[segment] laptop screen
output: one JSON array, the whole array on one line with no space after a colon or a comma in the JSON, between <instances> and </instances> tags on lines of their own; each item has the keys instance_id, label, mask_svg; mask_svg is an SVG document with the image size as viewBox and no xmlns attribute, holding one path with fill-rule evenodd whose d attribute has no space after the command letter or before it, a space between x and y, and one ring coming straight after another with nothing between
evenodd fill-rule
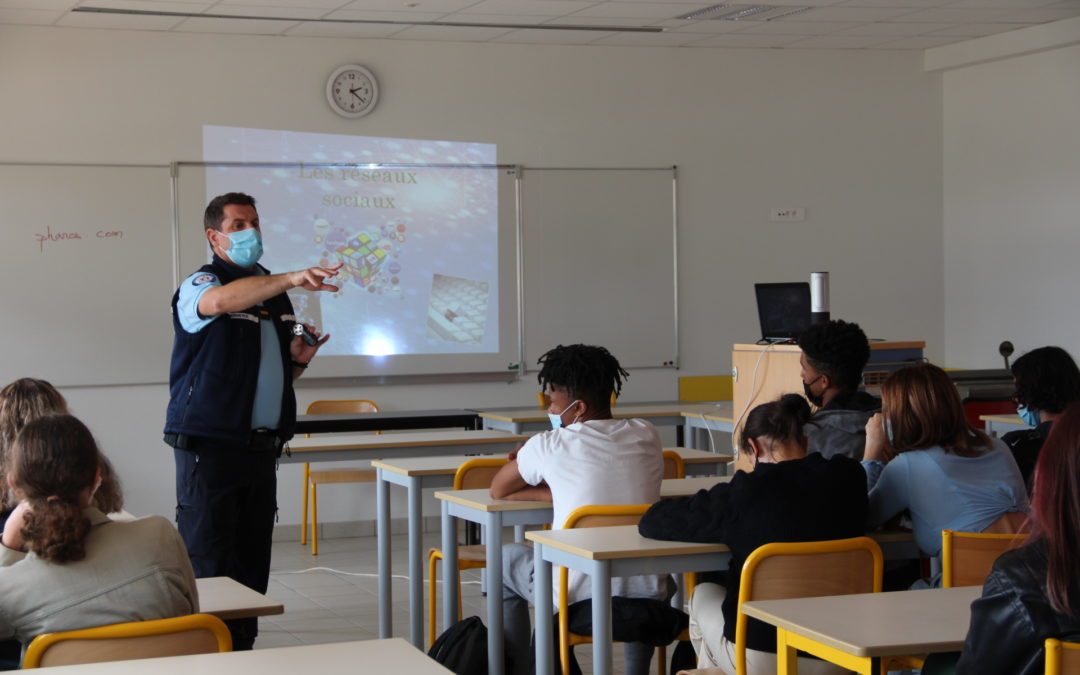
<instances>
[{"instance_id":1,"label":"laptop screen","mask_svg":"<svg viewBox=\"0 0 1080 675\"><path fill-rule=\"evenodd\" d=\"M782 340L795 339L810 326L811 306L810 285L806 282L793 282L789 283L755 283L755 291L763 340Z\"/></svg>"}]
</instances>

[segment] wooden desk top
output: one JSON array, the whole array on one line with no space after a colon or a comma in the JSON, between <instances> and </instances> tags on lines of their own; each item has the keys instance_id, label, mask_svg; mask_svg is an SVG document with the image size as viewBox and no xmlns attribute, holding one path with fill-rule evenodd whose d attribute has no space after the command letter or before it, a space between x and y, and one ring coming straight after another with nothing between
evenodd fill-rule
<instances>
[{"instance_id":1,"label":"wooden desk top","mask_svg":"<svg viewBox=\"0 0 1080 675\"><path fill-rule=\"evenodd\" d=\"M719 544L663 541L645 538L640 535L636 525L544 531L530 531L525 533L526 539L591 560L608 560L647 557L658 557L710 553L725 553L729 550L727 546Z\"/></svg>"},{"instance_id":2,"label":"wooden desk top","mask_svg":"<svg viewBox=\"0 0 1080 675\"><path fill-rule=\"evenodd\" d=\"M479 456L454 455L429 457L373 460L370 464L375 468L406 476L422 476L453 475L462 464L471 459L503 457L503 454ZM689 448L664 448L678 452L686 464L720 464L730 462L732 457Z\"/></svg>"},{"instance_id":3,"label":"wooden desk top","mask_svg":"<svg viewBox=\"0 0 1080 675\"><path fill-rule=\"evenodd\" d=\"M753 343L736 343L732 346L734 351L761 351L764 347L769 347L769 351L784 352L801 352L801 348L797 344L783 343L770 345ZM903 349L925 349L926 341L871 341L869 344L872 351L880 350Z\"/></svg>"},{"instance_id":4,"label":"wooden desk top","mask_svg":"<svg viewBox=\"0 0 1080 675\"><path fill-rule=\"evenodd\" d=\"M733 402L728 401L711 404L704 404L692 406L688 406L683 409L682 416L729 423L734 423L734 415Z\"/></svg>"},{"instance_id":5,"label":"wooden desk top","mask_svg":"<svg viewBox=\"0 0 1080 675\"><path fill-rule=\"evenodd\" d=\"M983 421L991 421L996 423L1000 423L1026 426L1026 425L1017 414L990 414L986 415L980 415L979 419Z\"/></svg>"},{"instance_id":6,"label":"wooden desk top","mask_svg":"<svg viewBox=\"0 0 1080 675\"><path fill-rule=\"evenodd\" d=\"M224 620L284 614L284 608L282 604L227 577L196 578L196 582L199 598L200 612L213 615Z\"/></svg>"},{"instance_id":7,"label":"wooden desk top","mask_svg":"<svg viewBox=\"0 0 1080 675\"><path fill-rule=\"evenodd\" d=\"M308 438L295 438L289 442L288 447L292 453L341 450L377 449L444 446L448 448L461 447L481 447L488 444L522 443L528 440L529 436L509 434L501 431L488 430L476 431L453 430L449 431L404 433L375 435L371 434L350 434L331 436L324 435Z\"/></svg>"},{"instance_id":8,"label":"wooden desk top","mask_svg":"<svg viewBox=\"0 0 1080 675\"><path fill-rule=\"evenodd\" d=\"M413 675L453 675L449 671L401 638L308 645L246 651L109 662L55 667L49 671L58 675L144 675L149 672L158 675L188 675L192 673L227 673L231 675L266 675L270 673L319 673L323 675L353 674L359 672L398 672Z\"/></svg>"},{"instance_id":9,"label":"wooden desk top","mask_svg":"<svg viewBox=\"0 0 1080 675\"><path fill-rule=\"evenodd\" d=\"M479 511L488 512L505 511L519 511L539 509L551 509L553 505L549 502L537 501L520 501L495 499L490 496L489 489L472 489L470 490L460 490L438 491L434 493L435 498L464 506Z\"/></svg>"},{"instance_id":10,"label":"wooden desk top","mask_svg":"<svg viewBox=\"0 0 1080 675\"><path fill-rule=\"evenodd\" d=\"M878 657L951 651L959 651L964 642L970 622L970 604L981 595L982 587L963 587L948 589L931 589L895 592L749 602L743 604L743 611L750 616L801 635L820 643L859 657Z\"/></svg>"},{"instance_id":11,"label":"wooden desk top","mask_svg":"<svg viewBox=\"0 0 1080 675\"><path fill-rule=\"evenodd\" d=\"M701 477L689 477L681 479L664 479L661 485L661 498L669 498L687 496L695 494L702 489L708 490L719 483L731 481L732 476L703 476Z\"/></svg>"}]
</instances>

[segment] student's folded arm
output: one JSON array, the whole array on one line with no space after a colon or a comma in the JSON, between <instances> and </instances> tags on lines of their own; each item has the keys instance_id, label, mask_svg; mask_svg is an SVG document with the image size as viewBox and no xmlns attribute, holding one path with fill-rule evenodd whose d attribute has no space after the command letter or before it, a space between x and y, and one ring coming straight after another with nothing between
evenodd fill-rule
<instances>
[{"instance_id":1,"label":"student's folded arm","mask_svg":"<svg viewBox=\"0 0 1080 675\"><path fill-rule=\"evenodd\" d=\"M542 483L535 486L530 485L506 495L503 499L521 501L531 501L552 502L551 490L546 483Z\"/></svg>"},{"instance_id":2,"label":"student's folded arm","mask_svg":"<svg viewBox=\"0 0 1080 675\"><path fill-rule=\"evenodd\" d=\"M491 496L496 499L506 499L511 495L531 486L526 482L519 472L517 460L512 460L503 465L493 478L489 491Z\"/></svg>"},{"instance_id":3,"label":"student's folded arm","mask_svg":"<svg viewBox=\"0 0 1080 675\"><path fill-rule=\"evenodd\" d=\"M703 542L719 542L724 540L725 535L724 520L730 498L731 488L730 483L721 483L708 490L701 490L692 496L672 499L663 499L653 505L644 515L639 523L639 533L645 537L663 540Z\"/></svg>"},{"instance_id":4,"label":"student's folded arm","mask_svg":"<svg viewBox=\"0 0 1080 675\"><path fill-rule=\"evenodd\" d=\"M867 524L872 529L878 528L890 519L909 507L910 499L909 463L901 456L886 464L878 475L868 495ZM870 470L868 468L868 483ZM864 469L868 465L864 462Z\"/></svg>"}]
</instances>

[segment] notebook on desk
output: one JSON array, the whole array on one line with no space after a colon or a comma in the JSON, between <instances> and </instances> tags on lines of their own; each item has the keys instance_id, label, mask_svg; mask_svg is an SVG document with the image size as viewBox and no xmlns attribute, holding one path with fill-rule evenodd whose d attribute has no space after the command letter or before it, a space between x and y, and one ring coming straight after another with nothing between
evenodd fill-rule
<instances>
[{"instance_id":1,"label":"notebook on desk","mask_svg":"<svg viewBox=\"0 0 1080 675\"><path fill-rule=\"evenodd\" d=\"M755 283L755 292L763 342L793 342L810 326L811 312L811 303L810 286L808 282L792 282L788 283Z\"/></svg>"}]
</instances>

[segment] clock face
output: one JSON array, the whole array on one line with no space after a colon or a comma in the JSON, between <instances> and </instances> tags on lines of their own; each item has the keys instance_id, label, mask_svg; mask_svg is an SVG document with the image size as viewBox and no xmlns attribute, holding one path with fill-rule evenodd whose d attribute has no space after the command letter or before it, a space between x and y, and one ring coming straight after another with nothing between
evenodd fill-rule
<instances>
[{"instance_id":1,"label":"clock face","mask_svg":"<svg viewBox=\"0 0 1080 675\"><path fill-rule=\"evenodd\" d=\"M374 109L378 99L378 86L373 74L366 67L355 65L347 65L336 69L331 75L327 84L327 99L334 111L345 117L356 118L366 115Z\"/></svg>"}]
</instances>

